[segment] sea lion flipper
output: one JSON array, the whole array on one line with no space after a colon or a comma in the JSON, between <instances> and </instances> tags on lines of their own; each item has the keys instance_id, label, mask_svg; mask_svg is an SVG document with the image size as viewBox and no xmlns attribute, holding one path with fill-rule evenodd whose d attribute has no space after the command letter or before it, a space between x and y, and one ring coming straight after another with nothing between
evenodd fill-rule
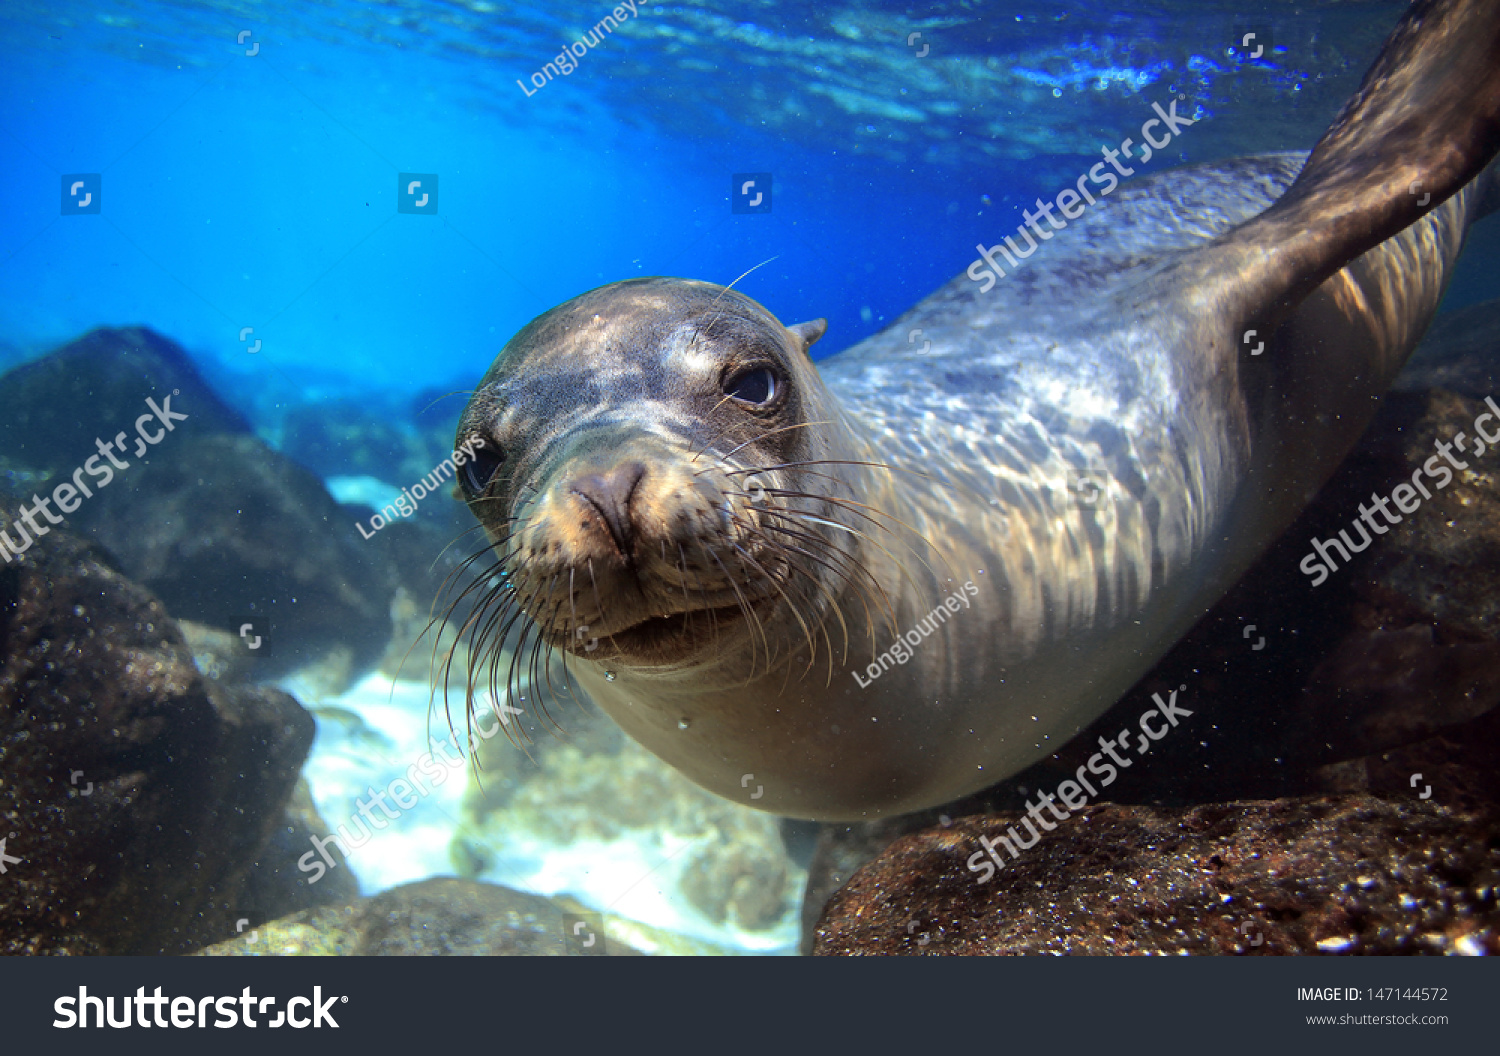
<instances>
[{"instance_id":1,"label":"sea lion flipper","mask_svg":"<svg viewBox=\"0 0 1500 1056\"><path fill-rule=\"evenodd\" d=\"M1205 285L1218 288L1235 324L1249 321L1274 322L1348 262L1419 220L1475 179L1500 150L1500 4L1492 0L1417 0L1400 22L1357 91L1316 146L1299 177L1274 206L1197 252L1205 256L1196 263L1223 280Z\"/></svg>"}]
</instances>

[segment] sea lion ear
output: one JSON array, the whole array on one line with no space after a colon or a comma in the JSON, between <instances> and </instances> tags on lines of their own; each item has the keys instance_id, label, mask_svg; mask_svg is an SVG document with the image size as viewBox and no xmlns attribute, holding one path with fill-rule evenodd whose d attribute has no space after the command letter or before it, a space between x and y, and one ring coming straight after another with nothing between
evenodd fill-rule
<instances>
[{"instance_id":1,"label":"sea lion ear","mask_svg":"<svg viewBox=\"0 0 1500 1056\"><path fill-rule=\"evenodd\" d=\"M813 344L823 336L827 329L828 324L826 318L821 318L810 321L799 323L786 328L801 341L803 351L805 351Z\"/></svg>"}]
</instances>

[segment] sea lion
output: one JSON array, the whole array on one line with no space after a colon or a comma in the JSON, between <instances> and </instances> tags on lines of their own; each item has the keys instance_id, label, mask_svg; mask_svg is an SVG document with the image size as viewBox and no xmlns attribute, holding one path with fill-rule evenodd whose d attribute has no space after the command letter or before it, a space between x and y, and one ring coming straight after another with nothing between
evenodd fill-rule
<instances>
[{"instance_id":1,"label":"sea lion","mask_svg":"<svg viewBox=\"0 0 1500 1056\"><path fill-rule=\"evenodd\" d=\"M480 605L466 625L477 658L466 687L512 688L526 671L536 693L551 653L562 650L572 678L634 738L707 789L766 811L821 820L869 818L943 803L1002 779L1057 749L1124 694L1286 526L1355 443L1381 394L1429 322L1485 192L1475 181L1500 146L1500 5L1484 0L1418 0L1400 23L1358 92L1308 157L1277 155L1201 165L1130 183L1068 226L1022 267L986 287L962 274L880 334L814 366L806 350L825 331L823 320L788 327L740 292L687 279L635 279L592 290L536 318L505 345L460 418L457 444L484 443L460 484L490 543Z\"/></svg>"}]
</instances>

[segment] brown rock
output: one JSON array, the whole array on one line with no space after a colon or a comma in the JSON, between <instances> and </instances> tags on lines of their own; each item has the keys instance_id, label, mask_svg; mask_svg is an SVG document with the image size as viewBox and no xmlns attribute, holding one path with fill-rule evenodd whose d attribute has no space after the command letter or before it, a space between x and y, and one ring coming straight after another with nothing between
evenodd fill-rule
<instances>
[{"instance_id":1,"label":"brown rock","mask_svg":"<svg viewBox=\"0 0 1500 1056\"><path fill-rule=\"evenodd\" d=\"M983 836L1000 837L1019 815L973 817L899 839L832 898L814 934L814 953L980 955L1014 954L1353 953L1500 953L1500 910L1496 898L1500 859L1493 814L1459 812L1427 801L1396 803L1366 795L1220 804L1177 810L1107 804L1086 808L1013 859L997 844L1009 865L984 883L967 867Z\"/></svg>"},{"instance_id":2,"label":"brown rock","mask_svg":"<svg viewBox=\"0 0 1500 1056\"><path fill-rule=\"evenodd\" d=\"M269 688L225 687L208 681L195 667L181 635L159 600L117 572L100 551L55 529L0 570L0 832L12 861L0 890L0 951L7 953L178 953L234 932L248 868L266 846L295 782L315 731L312 719L286 694Z\"/></svg>"},{"instance_id":3,"label":"brown rock","mask_svg":"<svg viewBox=\"0 0 1500 1056\"><path fill-rule=\"evenodd\" d=\"M634 955L633 948L593 932L604 925L594 916L571 917L549 899L474 881L442 878L417 882L344 905L305 911L204 951L208 956L307 955L376 956L501 956ZM584 925L577 933L595 939L586 950L579 939L570 941L570 921Z\"/></svg>"},{"instance_id":4,"label":"brown rock","mask_svg":"<svg viewBox=\"0 0 1500 1056\"><path fill-rule=\"evenodd\" d=\"M217 435L182 444L169 437L141 464L121 472L123 477L87 500L70 521L117 557L123 570L159 596L173 614L239 636L245 626L261 646L249 656L263 679L341 656L349 680L378 661L391 635L390 606L396 583L383 555L360 537L352 514L339 507L316 476L269 448L256 437Z\"/></svg>"},{"instance_id":5,"label":"brown rock","mask_svg":"<svg viewBox=\"0 0 1500 1056\"><path fill-rule=\"evenodd\" d=\"M134 442L136 418L149 410L145 400L171 398L171 412L189 414L188 420L174 423L173 437L190 440L209 435L249 433L249 426L243 416L213 393L182 346L145 327L100 328L0 377L0 419L7 427L0 431L0 462L24 466L43 476L68 474L96 454L95 438L111 441L122 430Z\"/></svg>"}]
</instances>

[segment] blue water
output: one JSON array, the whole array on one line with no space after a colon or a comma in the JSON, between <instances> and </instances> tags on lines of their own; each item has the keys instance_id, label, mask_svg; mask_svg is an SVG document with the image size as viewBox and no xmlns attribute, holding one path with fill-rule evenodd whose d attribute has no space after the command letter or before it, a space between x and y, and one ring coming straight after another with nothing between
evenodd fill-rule
<instances>
[{"instance_id":1,"label":"blue water","mask_svg":"<svg viewBox=\"0 0 1500 1056\"><path fill-rule=\"evenodd\" d=\"M530 78L612 9L607 0L515 6L501 2L69 3L6 1L0 29L0 370L102 326L147 325L188 348L220 392L262 430L289 406L372 394L391 402L430 389L470 390L507 339L531 318L589 288L633 276L670 274L738 285L786 322L828 317L821 357L873 334L968 265L976 245L1015 231L1033 199L1055 196L1171 99L1197 120L1142 172L1265 150L1308 149L1354 89L1405 3L1170 0L897 4L702 3L640 6L563 75L534 86ZM1444 308L1493 297L1500 222L1478 231ZM771 211L734 213L736 174L771 174ZM63 203L73 174L97 174L98 212L71 216ZM400 212L414 175L436 195L436 211ZM1271 39L1259 59L1231 49L1247 28ZM441 862L447 837L426 849ZM348 808L320 803L335 820Z\"/></svg>"},{"instance_id":2,"label":"blue water","mask_svg":"<svg viewBox=\"0 0 1500 1056\"><path fill-rule=\"evenodd\" d=\"M243 379L236 398L253 403L257 377L280 371L280 388L318 396L356 388L468 387L514 330L541 311L592 286L634 275L672 274L726 282L759 265L742 287L786 320L829 317L825 355L872 333L968 264L975 243L1016 227L1022 206L1074 179L1161 102L1180 92L1202 120L1149 169L1263 149L1307 148L1355 85L1402 4L1252 6L1236 3L858 5L643 5L564 76L534 90L528 78L609 9L606 5L473 3L264 4L248 18L230 4L6 4L0 34L8 61L1 72L0 339L13 359L104 324L146 323ZM730 179L737 172L773 173L772 213L732 215ZM71 173L101 174L102 212L60 217L60 177ZM437 215L397 214L398 174L437 173L440 189ZM1236 28L1260 22L1275 27L1270 55L1245 63L1227 50Z\"/></svg>"}]
</instances>

